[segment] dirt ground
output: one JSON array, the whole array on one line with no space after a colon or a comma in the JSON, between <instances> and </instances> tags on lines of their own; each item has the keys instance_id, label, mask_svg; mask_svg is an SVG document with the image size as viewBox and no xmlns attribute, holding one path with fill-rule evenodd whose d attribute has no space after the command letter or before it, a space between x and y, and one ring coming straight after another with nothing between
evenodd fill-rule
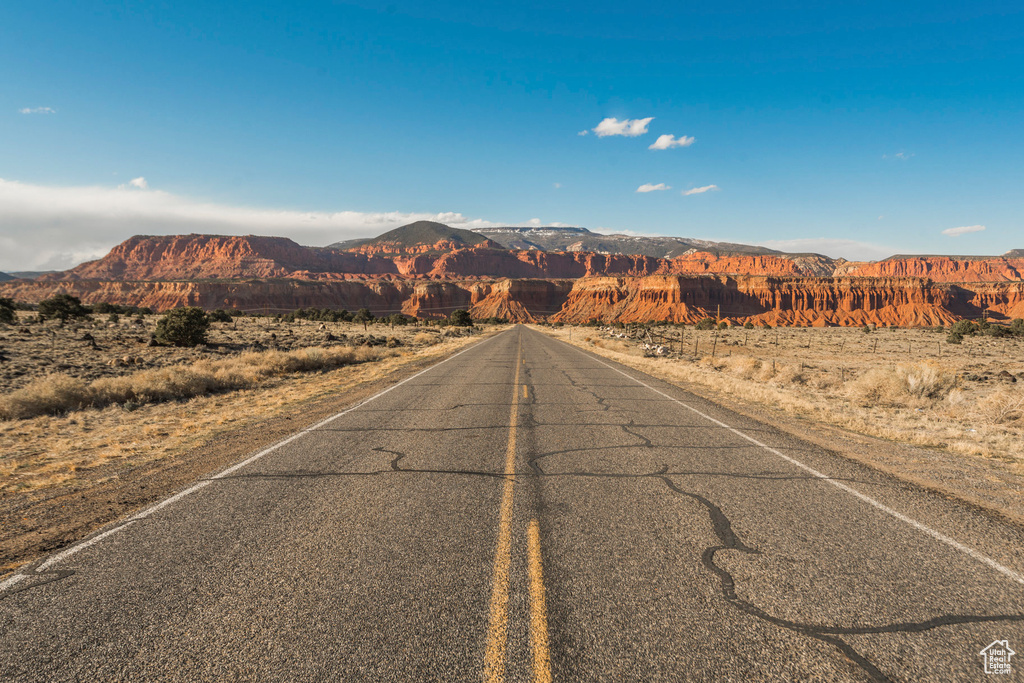
<instances>
[{"instance_id":1,"label":"dirt ground","mask_svg":"<svg viewBox=\"0 0 1024 683\"><path fill-rule=\"evenodd\" d=\"M574 334L592 338L617 339L632 343L642 353L644 344L665 347L665 356L683 360L716 357L748 356L763 362L801 366L808 382L814 384L825 378L843 382L851 380L870 369L910 362L932 361L955 371L972 390L984 391L1014 379L1024 380L1024 337L995 338L978 335L965 337L960 345L947 343L947 332L918 328L880 328L867 333L858 328L792 328L754 329L732 328L720 331L655 327L650 328L650 338L645 332L615 329L574 328ZM1003 372L1013 374L1013 379L999 375Z\"/></svg>"},{"instance_id":2,"label":"dirt ground","mask_svg":"<svg viewBox=\"0 0 1024 683\"><path fill-rule=\"evenodd\" d=\"M118 322L108 322L107 315L94 315L92 321L72 320L62 325L59 321L31 322L37 316L30 312L19 312L19 325L0 326L0 393L12 391L48 374L61 373L85 380L118 376L146 369L232 356L248 351L273 349L285 351L303 348L331 346L387 345L390 339L392 347L424 347L440 339L442 335L458 334L458 328L442 328L413 325L391 327L384 323L370 324L365 331L360 323L324 323L306 320L283 322L267 317L240 317L229 323L213 323L210 327L207 346L192 348L149 346L149 340L161 315L141 316L122 315Z\"/></svg>"}]
</instances>

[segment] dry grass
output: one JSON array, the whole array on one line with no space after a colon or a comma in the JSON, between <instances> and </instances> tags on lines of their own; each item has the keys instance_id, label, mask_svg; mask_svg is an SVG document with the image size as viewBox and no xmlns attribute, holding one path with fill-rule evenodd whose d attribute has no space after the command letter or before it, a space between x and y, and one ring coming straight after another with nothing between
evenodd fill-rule
<instances>
[{"instance_id":1,"label":"dry grass","mask_svg":"<svg viewBox=\"0 0 1024 683\"><path fill-rule=\"evenodd\" d=\"M63 374L54 374L35 380L25 387L0 397L0 420L23 419L44 415L52 415L119 404L131 406L192 398L209 394L255 387L270 378L297 373L326 370L394 355L393 351L369 347L316 347L290 351L247 352L224 360L203 360L195 363L170 366L113 377L102 378L89 382Z\"/></svg>"},{"instance_id":2,"label":"dry grass","mask_svg":"<svg viewBox=\"0 0 1024 683\"><path fill-rule=\"evenodd\" d=\"M196 396L184 401L168 401L137 406L109 405L103 409L92 407L66 415L46 415L20 420L0 421L0 496L55 487L74 487L86 480L96 481L97 472L104 477L116 477L118 469L160 459L172 459L197 448L222 432L251 426L293 409L297 404L320 401L379 380L409 363L441 359L480 337L453 338L426 349L387 351L379 348L354 350L355 358L367 359L370 353L380 353L379 361L318 372L283 373L283 369L309 368L310 357L262 354L258 363L249 360L235 368L239 372L254 366L266 377L258 386L222 393Z\"/></svg>"},{"instance_id":3,"label":"dry grass","mask_svg":"<svg viewBox=\"0 0 1024 683\"><path fill-rule=\"evenodd\" d=\"M1018 340L973 339L958 348L938 343L942 337L924 330L885 330L866 335L856 329L796 329L761 331L730 331L718 336L716 357L690 357L695 344L707 354L712 348L712 333L697 333L688 329L684 353L669 357L644 357L641 341L610 338L592 329L576 328L569 339L569 328L539 328L545 332L664 379L700 385L720 393L874 436L1005 461L1024 474L1024 381L1012 382L1014 372L1024 378L1024 348Z\"/></svg>"}]
</instances>

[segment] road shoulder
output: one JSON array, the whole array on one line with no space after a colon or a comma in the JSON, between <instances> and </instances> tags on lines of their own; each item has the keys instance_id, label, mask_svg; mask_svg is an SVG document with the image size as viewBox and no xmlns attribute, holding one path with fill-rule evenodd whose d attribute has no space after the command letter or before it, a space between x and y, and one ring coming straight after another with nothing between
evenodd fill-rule
<instances>
[{"instance_id":1,"label":"road shoulder","mask_svg":"<svg viewBox=\"0 0 1024 683\"><path fill-rule=\"evenodd\" d=\"M557 335L548 334L553 338L671 384L731 411L767 424L842 457L885 473L902 481L924 488L972 507L987 515L1024 527L1024 478L999 460L968 456L939 449L922 447L862 434L717 391L700 384L682 381L665 373L657 373L657 365L637 363L635 357L575 340L569 341ZM539 331L548 333L544 327L534 327Z\"/></svg>"}]
</instances>

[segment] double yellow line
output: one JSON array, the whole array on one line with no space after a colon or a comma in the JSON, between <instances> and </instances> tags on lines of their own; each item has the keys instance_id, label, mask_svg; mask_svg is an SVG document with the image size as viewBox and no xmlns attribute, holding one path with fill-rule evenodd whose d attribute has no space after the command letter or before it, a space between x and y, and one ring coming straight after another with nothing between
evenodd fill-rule
<instances>
[{"instance_id":1,"label":"double yellow line","mask_svg":"<svg viewBox=\"0 0 1024 683\"><path fill-rule=\"evenodd\" d=\"M521 336L517 347L516 368L513 389L508 442L505 465L503 493L500 511L498 538L494 564L488 633L484 660L484 679L486 683L503 683L505 679L511 554L511 532L514 493L517 426L522 345ZM530 624L533 682L538 683L551 683L551 676L548 638L546 600L542 571L542 563L538 520L532 519L528 528L528 553L530 608ZM527 389L523 384L523 397L527 397Z\"/></svg>"}]
</instances>

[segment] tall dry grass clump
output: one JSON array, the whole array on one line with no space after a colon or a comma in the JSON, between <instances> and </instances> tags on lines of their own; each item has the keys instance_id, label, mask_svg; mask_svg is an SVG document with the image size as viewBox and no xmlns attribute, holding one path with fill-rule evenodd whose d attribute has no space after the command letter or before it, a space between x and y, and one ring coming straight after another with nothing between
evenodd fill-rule
<instances>
[{"instance_id":1,"label":"tall dry grass clump","mask_svg":"<svg viewBox=\"0 0 1024 683\"><path fill-rule=\"evenodd\" d=\"M998 389L990 395L979 400L976 406L976 411L983 419L992 424L1014 427L1024 427L1024 388L1007 386Z\"/></svg>"},{"instance_id":2,"label":"tall dry grass clump","mask_svg":"<svg viewBox=\"0 0 1024 683\"><path fill-rule=\"evenodd\" d=\"M297 373L324 370L378 359L395 353L367 347L317 347L285 352L280 351L248 352L233 358L147 370L123 376L98 379L90 383L62 374L55 374L39 379L20 389L0 398L0 419L21 419L50 414L59 414L91 407L98 408L116 404L142 404L184 399L219 392L250 388L271 378Z\"/></svg>"},{"instance_id":3,"label":"tall dry grass clump","mask_svg":"<svg viewBox=\"0 0 1024 683\"><path fill-rule=\"evenodd\" d=\"M921 362L899 365L894 368L874 368L868 371L849 384L849 396L863 406L906 407L925 403L946 397L954 387L956 377L952 371L933 362Z\"/></svg>"},{"instance_id":4,"label":"tall dry grass clump","mask_svg":"<svg viewBox=\"0 0 1024 683\"><path fill-rule=\"evenodd\" d=\"M413 344L426 346L434 344L441 341L439 335L426 332L418 332L411 340Z\"/></svg>"}]
</instances>

